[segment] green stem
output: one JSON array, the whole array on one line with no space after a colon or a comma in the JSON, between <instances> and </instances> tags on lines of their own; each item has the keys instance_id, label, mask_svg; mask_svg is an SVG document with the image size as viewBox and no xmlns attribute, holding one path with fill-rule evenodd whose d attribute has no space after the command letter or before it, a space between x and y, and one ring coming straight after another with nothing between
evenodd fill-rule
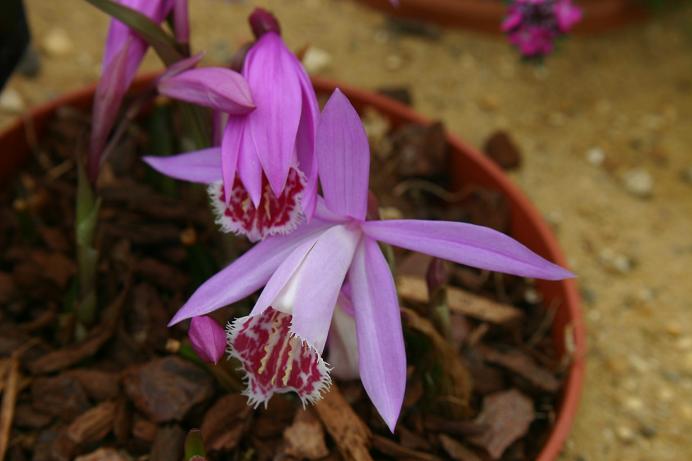
<instances>
[{"instance_id":1,"label":"green stem","mask_svg":"<svg viewBox=\"0 0 692 461\"><path fill-rule=\"evenodd\" d=\"M95 279L98 261L98 251L94 248L93 243L101 200L95 196L81 163L78 167L78 185L76 209L76 220L75 224L78 271L78 294L75 309L76 316L80 323L86 326L90 325L95 321L97 304L97 296Z\"/></svg>"}]
</instances>

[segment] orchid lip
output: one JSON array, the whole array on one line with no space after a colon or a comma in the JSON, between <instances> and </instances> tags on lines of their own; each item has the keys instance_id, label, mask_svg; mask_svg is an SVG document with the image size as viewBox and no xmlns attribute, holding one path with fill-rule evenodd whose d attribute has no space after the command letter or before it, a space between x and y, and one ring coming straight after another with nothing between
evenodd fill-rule
<instances>
[{"instance_id":1,"label":"orchid lip","mask_svg":"<svg viewBox=\"0 0 692 461\"><path fill-rule=\"evenodd\" d=\"M315 403L329 387L331 383L329 373L331 368L323 359L314 346L293 331L293 316L269 307L260 314L239 318L228 324L227 332L228 350L230 356L239 360L245 373L244 380L247 386L243 392L248 398L248 404L256 408L261 404L267 405L269 399L276 393L296 392L303 405Z\"/></svg>"}]
</instances>

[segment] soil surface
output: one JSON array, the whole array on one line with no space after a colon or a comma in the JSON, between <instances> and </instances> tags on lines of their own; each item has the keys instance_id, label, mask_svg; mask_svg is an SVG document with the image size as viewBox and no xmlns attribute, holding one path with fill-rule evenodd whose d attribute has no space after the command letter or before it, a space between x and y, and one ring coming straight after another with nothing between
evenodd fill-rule
<instances>
[{"instance_id":1,"label":"soil surface","mask_svg":"<svg viewBox=\"0 0 692 461\"><path fill-rule=\"evenodd\" d=\"M512 176L553 225L583 288L590 343L587 383L580 411L563 458L567 460L692 460L692 447L688 442L692 427L692 293L687 282L692 261L692 129L692 78L688 72L692 53L692 7L654 17L650 22L598 36L578 38L562 43L557 54L540 66L523 64L503 40L462 31L393 26L381 15L345 0L276 0L262 3L279 14L288 44L296 49L311 43L325 53L313 54L312 66L318 73L368 88L403 86L410 88L416 109L445 122L448 129L479 148L496 129L507 129L522 151L522 167ZM1 98L0 126L6 126L20 111L97 79L107 21L103 15L87 4L27 0L27 6L43 70L34 78L14 76ZM192 1L193 48L208 50L207 63L226 61L235 47L250 36L244 22L251 3L219 0ZM158 68L156 58L150 55L145 68Z\"/></svg>"}]
</instances>

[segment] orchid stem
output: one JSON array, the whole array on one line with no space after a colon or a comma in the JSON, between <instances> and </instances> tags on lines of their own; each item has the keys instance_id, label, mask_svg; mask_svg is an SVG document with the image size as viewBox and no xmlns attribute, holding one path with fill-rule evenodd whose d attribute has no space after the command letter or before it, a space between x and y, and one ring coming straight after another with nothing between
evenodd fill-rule
<instances>
[{"instance_id":1,"label":"orchid stem","mask_svg":"<svg viewBox=\"0 0 692 461\"><path fill-rule=\"evenodd\" d=\"M432 315L432 319L439 332L449 341L451 338L451 330L452 332L451 323L450 312L447 301L446 290L440 290L431 297Z\"/></svg>"},{"instance_id":2,"label":"orchid stem","mask_svg":"<svg viewBox=\"0 0 692 461\"><path fill-rule=\"evenodd\" d=\"M95 320L97 304L97 296L95 278L98 260L98 252L94 247L93 242L101 200L96 197L87 177L84 168L80 163L78 167L78 187L76 209L76 220L75 224L78 272L78 296L75 308L76 317L81 324L85 326L91 325Z\"/></svg>"}]
</instances>

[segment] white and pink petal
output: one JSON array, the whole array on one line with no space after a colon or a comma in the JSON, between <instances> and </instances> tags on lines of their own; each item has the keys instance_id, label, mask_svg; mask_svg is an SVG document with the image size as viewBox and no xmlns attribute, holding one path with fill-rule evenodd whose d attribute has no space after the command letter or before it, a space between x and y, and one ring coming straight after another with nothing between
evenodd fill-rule
<instances>
[{"instance_id":1,"label":"white and pink petal","mask_svg":"<svg viewBox=\"0 0 692 461\"><path fill-rule=\"evenodd\" d=\"M303 220L303 213L301 204L306 182L304 175L296 168L291 168L284 190L279 197L275 196L267 180L263 177L262 193L257 207L238 175L235 178L232 188L227 195L225 185L221 180L209 185L208 192L215 215L217 223L223 231L247 236L250 241L258 241L273 235L285 235L295 230Z\"/></svg>"},{"instance_id":2,"label":"white and pink petal","mask_svg":"<svg viewBox=\"0 0 692 461\"><path fill-rule=\"evenodd\" d=\"M303 404L315 403L330 386L329 367L314 347L291 331L292 315L268 307L262 313L236 319L229 326L227 335L230 355L240 361L244 373L247 387L243 392L249 399L248 403L254 407L264 404L276 393L295 392Z\"/></svg>"}]
</instances>

